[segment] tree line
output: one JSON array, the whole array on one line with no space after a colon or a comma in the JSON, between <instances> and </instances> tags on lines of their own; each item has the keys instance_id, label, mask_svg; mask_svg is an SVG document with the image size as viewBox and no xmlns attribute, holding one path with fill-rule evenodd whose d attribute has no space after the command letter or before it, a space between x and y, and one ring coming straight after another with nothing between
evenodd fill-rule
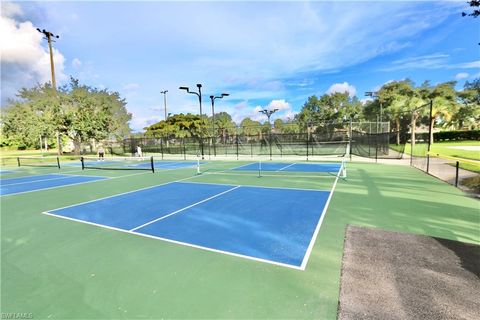
<instances>
[{"instance_id":1,"label":"tree line","mask_svg":"<svg viewBox=\"0 0 480 320\"><path fill-rule=\"evenodd\" d=\"M424 127L425 131L434 127L446 130L471 130L480 128L480 79L465 83L463 90L455 90L456 81L440 83L432 86L427 80L418 87L409 79L400 81L394 81L383 85L374 95L374 99L363 104L357 97L351 97L347 92L310 96L293 119L284 120L276 118L273 123L272 130L276 133L298 133L310 131L321 132L324 128L321 124L328 123L332 126L342 127L351 120L358 122L367 121L376 122L381 121L390 122L392 130L398 133L397 141L400 139L400 132L411 132L414 137L416 127ZM187 137L203 137L216 136L222 139L235 134L256 135L269 132L270 126L267 122L261 123L248 118L243 119L238 126L233 120L230 114L221 111L214 116L186 114L175 115L145 128L145 134L149 137L160 137L170 136L182 138ZM433 109L430 118L430 103L432 103Z\"/></svg>"},{"instance_id":2,"label":"tree line","mask_svg":"<svg viewBox=\"0 0 480 320\"><path fill-rule=\"evenodd\" d=\"M426 130L433 127L448 130L463 130L478 129L480 125L480 79L465 83L463 90L456 90L454 81L431 85L427 80L418 87L409 79L386 83L376 92L373 100L362 103L357 96L352 97L346 92L310 96L293 119L277 119L273 121L272 130L276 133L294 133L321 132L322 128L321 123L329 123L340 128L351 120L356 122L381 120L391 122L391 131L415 132L415 128L422 127ZM1 112L1 145L17 147L21 149L41 147L42 137L48 137L50 144L60 145L59 151L61 154L61 143L69 140L73 142L75 153L81 153L81 144L94 141L122 139L132 134L128 123L132 117L126 107L127 102L118 93L82 85L78 80L72 78L68 84L56 90L47 84L21 89L16 100L12 100ZM203 137L216 136L225 141L229 136L240 134L252 136L270 133L270 124L245 118L237 125L228 112L219 112L213 116L189 114L176 114L145 128L144 135L148 137ZM433 112L431 118L429 112L429 103L433 104Z\"/></svg>"}]
</instances>

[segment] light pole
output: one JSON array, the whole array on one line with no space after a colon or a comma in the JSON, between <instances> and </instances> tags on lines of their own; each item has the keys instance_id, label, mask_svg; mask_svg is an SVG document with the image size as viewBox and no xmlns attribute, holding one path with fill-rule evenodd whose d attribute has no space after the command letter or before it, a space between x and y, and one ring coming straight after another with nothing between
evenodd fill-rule
<instances>
[{"instance_id":1,"label":"light pole","mask_svg":"<svg viewBox=\"0 0 480 320\"><path fill-rule=\"evenodd\" d=\"M169 90L166 90L159 92L164 95L164 107L165 121L166 121L168 117L167 114L166 96L166 94L168 91Z\"/></svg>"},{"instance_id":2,"label":"light pole","mask_svg":"<svg viewBox=\"0 0 480 320\"><path fill-rule=\"evenodd\" d=\"M202 117L202 98L201 89L202 85L201 84L197 84L198 92L191 92L188 87L179 87L180 90L185 90L190 94L194 94L198 96L199 102L200 120ZM203 143L202 130L200 130L200 143L201 149L202 161L204 158L204 148Z\"/></svg>"},{"instance_id":3,"label":"light pole","mask_svg":"<svg viewBox=\"0 0 480 320\"><path fill-rule=\"evenodd\" d=\"M215 99L221 99L224 97L229 96L229 94L227 93L223 93L219 96L214 96L212 95L210 96L212 108L212 138L213 142L214 156L216 156L216 147L215 142L216 138L215 133L215 118L214 103Z\"/></svg>"},{"instance_id":4,"label":"light pole","mask_svg":"<svg viewBox=\"0 0 480 320\"><path fill-rule=\"evenodd\" d=\"M272 160L272 128L270 120L271 115L280 109L275 109L271 110L263 109L264 110L260 110L259 112L266 115L268 120L269 126L269 136L270 154L270 160Z\"/></svg>"}]
</instances>

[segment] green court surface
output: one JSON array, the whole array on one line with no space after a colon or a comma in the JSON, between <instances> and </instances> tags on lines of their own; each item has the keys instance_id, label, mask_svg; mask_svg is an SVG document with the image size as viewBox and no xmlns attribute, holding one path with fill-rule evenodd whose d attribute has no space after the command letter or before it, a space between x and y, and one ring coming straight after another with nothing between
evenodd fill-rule
<instances>
[{"instance_id":1,"label":"green court surface","mask_svg":"<svg viewBox=\"0 0 480 320\"><path fill-rule=\"evenodd\" d=\"M346 226L350 224L425 235L471 243L480 244L479 223L479 202L451 186L412 167L379 164L349 163L347 180L339 179L305 270L298 270L124 233L44 215L42 212L185 178L192 182L199 182L291 188L330 190L335 178L302 175L262 176L239 174L208 174L196 175L192 168L152 172L93 170L83 172L75 168L62 168L60 172L73 172L82 175L98 175L114 178L51 189L1 197L1 299L2 313L31 313L35 319L84 319L243 318L335 319L337 315L342 254ZM22 174L57 173L59 170L30 168ZM243 162L232 162L236 167Z\"/></svg>"}]
</instances>

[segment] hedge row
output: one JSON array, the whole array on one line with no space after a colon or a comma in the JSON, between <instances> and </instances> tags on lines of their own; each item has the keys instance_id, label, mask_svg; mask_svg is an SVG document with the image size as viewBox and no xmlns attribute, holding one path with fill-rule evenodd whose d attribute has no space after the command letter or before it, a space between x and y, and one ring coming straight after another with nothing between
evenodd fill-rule
<instances>
[{"instance_id":1,"label":"hedge row","mask_svg":"<svg viewBox=\"0 0 480 320\"><path fill-rule=\"evenodd\" d=\"M445 131L435 132L434 135L434 141L456 140L480 140L480 130L472 130L468 131Z\"/></svg>"}]
</instances>

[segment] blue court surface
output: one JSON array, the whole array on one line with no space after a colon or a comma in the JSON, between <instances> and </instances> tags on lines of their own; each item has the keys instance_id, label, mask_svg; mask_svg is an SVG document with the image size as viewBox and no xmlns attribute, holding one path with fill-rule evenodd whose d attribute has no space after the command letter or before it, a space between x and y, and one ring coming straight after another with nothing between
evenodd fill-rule
<instances>
[{"instance_id":1,"label":"blue court surface","mask_svg":"<svg viewBox=\"0 0 480 320\"><path fill-rule=\"evenodd\" d=\"M10 174L15 172L16 171L8 170L1 170L0 168L0 175L6 174Z\"/></svg>"},{"instance_id":2,"label":"blue court surface","mask_svg":"<svg viewBox=\"0 0 480 320\"><path fill-rule=\"evenodd\" d=\"M0 180L0 195L8 195L28 192L51 188L71 185L76 184L104 179L107 179L102 177L83 176L59 174L47 174L43 175L29 176L17 178L3 179Z\"/></svg>"},{"instance_id":3,"label":"blue court surface","mask_svg":"<svg viewBox=\"0 0 480 320\"><path fill-rule=\"evenodd\" d=\"M321 220L330 192L326 191L238 186L198 183L174 182L46 212L47 214L139 235L155 238L213 251L300 269L304 268L304 264L308 258L308 249Z\"/></svg>"},{"instance_id":4,"label":"blue court surface","mask_svg":"<svg viewBox=\"0 0 480 320\"><path fill-rule=\"evenodd\" d=\"M197 166L197 162L195 161L154 161L154 166L155 170L160 170L177 169L193 167ZM146 168L150 168L152 164L145 162L141 162L143 163L135 164L129 164L128 167Z\"/></svg>"},{"instance_id":5,"label":"blue court surface","mask_svg":"<svg viewBox=\"0 0 480 320\"><path fill-rule=\"evenodd\" d=\"M285 163L265 162L260 163L252 163L242 166L233 169L236 170L255 171L260 169L263 171L278 171L301 172L330 172L335 173L339 172L341 167L341 163Z\"/></svg>"}]
</instances>

